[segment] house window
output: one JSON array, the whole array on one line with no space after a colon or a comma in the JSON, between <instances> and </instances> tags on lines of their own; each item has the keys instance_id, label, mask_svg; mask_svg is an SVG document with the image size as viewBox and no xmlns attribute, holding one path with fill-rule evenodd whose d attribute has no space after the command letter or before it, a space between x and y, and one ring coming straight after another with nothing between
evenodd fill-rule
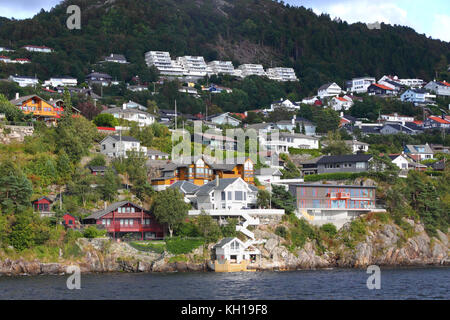
<instances>
[{"instance_id":1,"label":"house window","mask_svg":"<svg viewBox=\"0 0 450 320\"><path fill-rule=\"evenodd\" d=\"M224 191L222 191L221 194L221 200L224 201L226 200L226 195Z\"/></svg>"},{"instance_id":2,"label":"house window","mask_svg":"<svg viewBox=\"0 0 450 320\"><path fill-rule=\"evenodd\" d=\"M237 200L242 201L243 199L243 192L241 191L235 191L235 200Z\"/></svg>"},{"instance_id":3,"label":"house window","mask_svg":"<svg viewBox=\"0 0 450 320\"><path fill-rule=\"evenodd\" d=\"M359 169L365 169L365 162L357 162L356 164L356 168Z\"/></svg>"},{"instance_id":4,"label":"house window","mask_svg":"<svg viewBox=\"0 0 450 320\"><path fill-rule=\"evenodd\" d=\"M230 190L228 193L228 200L232 200L232 193Z\"/></svg>"}]
</instances>

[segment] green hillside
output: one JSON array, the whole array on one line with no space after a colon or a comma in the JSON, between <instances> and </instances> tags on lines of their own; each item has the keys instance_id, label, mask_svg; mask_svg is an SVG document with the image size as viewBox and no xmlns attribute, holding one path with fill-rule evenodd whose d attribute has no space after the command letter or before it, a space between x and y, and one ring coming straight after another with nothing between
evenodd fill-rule
<instances>
[{"instance_id":1,"label":"green hillside","mask_svg":"<svg viewBox=\"0 0 450 320\"><path fill-rule=\"evenodd\" d=\"M332 80L342 84L344 80L355 76L370 75L378 77L390 73L405 77L419 77L430 81L435 75L436 70L443 70L450 61L450 43L430 39L406 27L383 25L381 30L370 30L363 24L350 24L332 21L328 15L318 16L311 11L302 7L291 7L269 0L199 0L195 1L177 0L71 0L69 4L78 4L82 10L82 30L68 30L66 26L66 4L62 3L49 12L42 11L32 19L22 20L0 19L0 45L18 48L27 44L44 45L57 49L52 55L36 54L19 51L16 55L32 58L33 65L9 65L1 67L0 78L13 73L32 75L37 74L42 81L52 75L74 75L81 81L102 57L111 53L124 53L132 65L117 67L113 75L120 80L129 80L137 74L149 81L154 77L145 65L144 52L151 50L168 50L173 56L186 55L203 55L207 61L215 59L229 59L236 63L262 63L265 67L276 66L293 66L301 79L302 95L310 95L319 85Z\"/></svg>"}]
</instances>

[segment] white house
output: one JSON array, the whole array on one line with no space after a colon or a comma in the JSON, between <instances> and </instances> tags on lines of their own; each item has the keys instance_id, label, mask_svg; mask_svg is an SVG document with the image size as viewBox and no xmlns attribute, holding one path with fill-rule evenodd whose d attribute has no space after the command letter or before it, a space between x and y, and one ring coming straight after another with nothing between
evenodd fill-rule
<instances>
[{"instance_id":1,"label":"white house","mask_svg":"<svg viewBox=\"0 0 450 320\"><path fill-rule=\"evenodd\" d=\"M267 74L268 78L273 80L286 82L284 81L298 81L298 79L293 68L288 68L279 67L275 68L271 68L267 69Z\"/></svg>"},{"instance_id":2,"label":"white house","mask_svg":"<svg viewBox=\"0 0 450 320\"><path fill-rule=\"evenodd\" d=\"M9 63L11 63L11 59L8 57L0 55L0 62Z\"/></svg>"},{"instance_id":3,"label":"white house","mask_svg":"<svg viewBox=\"0 0 450 320\"><path fill-rule=\"evenodd\" d=\"M169 155L168 154L156 149L148 148L147 151L147 155L150 160L167 160L169 159Z\"/></svg>"},{"instance_id":4,"label":"white house","mask_svg":"<svg viewBox=\"0 0 450 320\"><path fill-rule=\"evenodd\" d=\"M376 82L376 79L372 77L362 77L358 78L354 78L346 83L347 90L353 93L366 93L368 89L368 88L371 84Z\"/></svg>"},{"instance_id":5,"label":"white house","mask_svg":"<svg viewBox=\"0 0 450 320\"><path fill-rule=\"evenodd\" d=\"M301 102L302 104L313 105L318 101L321 101L315 96L311 96L313 97L307 97L303 99L302 100Z\"/></svg>"},{"instance_id":6,"label":"white house","mask_svg":"<svg viewBox=\"0 0 450 320\"><path fill-rule=\"evenodd\" d=\"M0 52L14 52L14 50L9 48L0 46Z\"/></svg>"},{"instance_id":7,"label":"white house","mask_svg":"<svg viewBox=\"0 0 450 320\"><path fill-rule=\"evenodd\" d=\"M277 168L269 167L271 168L263 168L255 170L255 176L262 185L267 185L267 184L280 181L282 175L281 171Z\"/></svg>"},{"instance_id":8,"label":"white house","mask_svg":"<svg viewBox=\"0 0 450 320\"><path fill-rule=\"evenodd\" d=\"M236 127L240 125L241 121L239 119L232 117L228 112L226 113L216 115L208 116L208 118L206 120L211 122L217 125L230 125Z\"/></svg>"},{"instance_id":9,"label":"white house","mask_svg":"<svg viewBox=\"0 0 450 320\"><path fill-rule=\"evenodd\" d=\"M278 101L276 101L271 104L271 108L265 111L272 112L279 108L285 108L292 111L296 111L300 110L300 106L298 103L294 102L292 102L288 99L281 99Z\"/></svg>"},{"instance_id":10,"label":"white house","mask_svg":"<svg viewBox=\"0 0 450 320\"><path fill-rule=\"evenodd\" d=\"M221 263L225 262L239 264L243 261L248 261L256 258L256 256L260 255L260 251L257 249L251 249L243 242L237 238L233 238L229 237L223 239L214 246L216 259L218 261Z\"/></svg>"},{"instance_id":11,"label":"white house","mask_svg":"<svg viewBox=\"0 0 450 320\"><path fill-rule=\"evenodd\" d=\"M438 81L430 81L425 87L425 89L429 90L439 96L450 96L450 83L449 83L445 81L440 82Z\"/></svg>"},{"instance_id":12,"label":"white house","mask_svg":"<svg viewBox=\"0 0 450 320\"><path fill-rule=\"evenodd\" d=\"M74 78L67 76L63 76L61 77L52 77L48 80L44 82L44 86L48 86L57 87L62 86L60 87L69 86L77 86L78 82L76 78Z\"/></svg>"},{"instance_id":13,"label":"white house","mask_svg":"<svg viewBox=\"0 0 450 320\"><path fill-rule=\"evenodd\" d=\"M128 120L129 121L137 122L140 127L152 125L155 121L155 116L143 111L137 109L133 109L127 108L124 105L122 108L118 107L119 108L113 108L105 110L100 113L105 114L112 114L115 118Z\"/></svg>"},{"instance_id":14,"label":"white house","mask_svg":"<svg viewBox=\"0 0 450 320\"><path fill-rule=\"evenodd\" d=\"M45 46L37 46L31 45L27 45L23 47L26 50L32 52L49 53L53 52L53 49Z\"/></svg>"},{"instance_id":15,"label":"white house","mask_svg":"<svg viewBox=\"0 0 450 320\"><path fill-rule=\"evenodd\" d=\"M340 87L335 83L329 83L322 85L318 90L318 95L321 99L325 98L338 96L342 91L341 87Z\"/></svg>"},{"instance_id":16,"label":"white house","mask_svg":"<svg viewBox=\"0 0 450 320\"><path fill-rule=\"evenodd\" d=\"M369 148L369 144L355 140L346 140L344 141L347 146L349 146L352 151L353 154L355 154L359 152L367 152Z\"/></svg>"},{"instance_id":17,"label":"white house","mask_svg":"<svg viewBox=\"0 0 450 320\"><path fill-rule=\"evenodd\" d=\"M279 134L280 140L287 143L287 147L289 148L306 149L318 149L319 147L319 138L314 137L302 134L294 133L280 132Z\"/></svg>"},{"instance_id":18,"label":"white house","mask_svg":"<svg viewBox=\"0 0 450 320\"><path fill-rule=\"evenodd\" d=\"M409 89L403 93L400 97L402 102L411 102L415 104L431 104L435 102L431 100L436 98L436 95L430 94L427 90L423 89Z\"/></svg>"},{"instance_id":19,"label":"white house","mask_svg":"<svg viewBox=\"0 0 450 320\"><path fill-rule=\"evenodd\" d=\"M192 192L194 193L195 197L193 201L194 206L199 210L232 210L230 211L251 208L256 205L258 189L254 186L246 183L242 178L225 178L219 179L218 177L214 180L209 182Z\"/></svg>"},{"instance_id":20,"label":"white house","mask_svg":"<svg viewBox=\"0 0 450 320\"><path fill-rule=\"evenodd\" d=\"M113 53L109 56L105 57L105 61L104 62L118 63L123 64L128 64L128 63L124 55L120 54L115 54Z\"/></svg>"},{"instance_id":21,"label":"white house","mask_svg":"<svg viewBox=\"0 0 450 320\"><path fill-rule=\"evenodd\" d=\"M346 110L350 109L353 105L354 104L352 99L347 96L343 97L338 97L333 97L331 101L330 102L330 106L331 106L333 110L338 111Z\"/></svg>"},{"instance_id":22,"label":"white house","mask_svg":"<svg viewBox=\"0 0 450 320\"><path fill-rule=\"evenodd\" d=\"M434 159L434 153L430 146L429 147L428 143L424 145L407 145L404 149L405 153L410 155L414 158L419 161Z\"/></svg>"},{"instance_id":23,"label":"white house","mask_svg":"<svg viewBox=\"0 0 450 320\"><path fill-rule=\"evenodd\" d=\"M142 153L147 154L147 147L141 147L140 142L136 139L132 137L128 136L123 136L111 135L108 136L100 142L101 148L101 153L109 157L127 157L127 151L133 151Z\"/></svg>"},{"instance_id":24,"label":"white house","mask_svg":"<svg viewBox=\"0 0 450 320\"><path fill-rule=\"evenodd\" d=\"M385 122L396 122L403 123L410 122L414 122L414 117L410 116L399 115L398 113L393 113L395 114L387 114L381 115L379 120Z\"/></svg>"},{"instance_id":25,"label":"white house","mask_svg":"<svg viewBox=\"0 0 450 320\"><path fill-rule=\"evenodd\" d=\"M13 76L11 75L8 80L18 83L20 87L35 86L39 84L39 80L36 78L31 77Z\"/></svg>"},{"instance_id":26,"label":"white house","mask_svg":"<svg viewBox=\"0 0 450 320\"><path fill-rule=\"evenodd\" d=\"M402 170L408 170L409 166L409 162L405 156L401 154L393 154L388 156L394 164L400 168Z\"/></svg>"},{"instance_id":27,"label":"white house","mask_svg":"<svg viewBox=\"0 0 450 320\"><path fill-rule=\"evenodd\" d=\"M11 61L11 63L22 64L26 64L31 63L31 60L30 60L26 58L18 58L16 59Z\"/></svg>"}]
</instances>

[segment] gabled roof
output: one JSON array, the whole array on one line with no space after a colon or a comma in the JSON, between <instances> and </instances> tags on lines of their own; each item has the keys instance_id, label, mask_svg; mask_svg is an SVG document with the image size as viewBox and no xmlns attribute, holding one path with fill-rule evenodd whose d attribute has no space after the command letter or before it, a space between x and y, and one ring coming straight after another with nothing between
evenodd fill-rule
<instances>
[{"instance_id":1,"label":"gabled roof","mask_svg":"<svg viewBox=\"0 0 450 320\"><path fill-rule=\"evenodd\" d=\"M133 203L129 201L121 201L109 205L108 207L102 210L95 212L86 218L84 219L98 219L107 214L119 208L128 203L137 208L144 211L146 210L140 206Z\"/></svg>"},{"instance_id":2,"label":"gabled roof","mask_svg":"<svg viewBox=\"0 0 450 320\"><path fill-rule=\"evenodd\" d=\"M26 96L20 97L17 99L10 100L10 103L17 106L18 105L22 105L23 103L24 102L35 97L36 97L50 105L50 103L40 97L41 96L35 95L30 95Z\"/></svg>"},{"instance_id":3,"label":"gabled roof","mask_svg":"<svg viewBox=\"0 0 450 320\"><path fill-rule=\"evenodd\" d=\"M443 124L450 124L450 122L446 120L441 118L442 117L433 116L429 116L428 119L430 119L436 122Z\"/></svg>"},{"instance_id":4,"label":"gabled roof","mask_svg":"<svg viewBox=\"0 0 450 320\"><path fill-rule=\"evenodd\" d=\"M200 187L191 182L187 181L177 181L168 188L175 188L179 189L182 193L187 194L194 194Z\"/></svg>"},{"instance_id":5,"label":"gabled roof","mask_svg":"<svg viewBox=\"0 0 450 320\"><path fill-rule=\"evenodd\" d=\"M168 156L168 154L159 150L154 149L150 148L147 148L147 154L150 155L157 155Z\"/></svg>"},{"instance_id":6,"label":"gabled roof","mask_svg":"<svg viewBox=\"0 0 450 320\"><path fill-rule=\"evenodd\" d=\"M242 241L237 238L228 237L226 238L225 238L219 241L214 247L215 248L221 248L225 246L227 244L233 241L234 240L236 240L242 244L243 244Z\"/></svg>"},{"instance_id":7,"label":"gabled roof","mask_svg":"<svg viewBox=\"0 0 450 320\"><path fill-rule=\"evenodd\" d=\"M374 83L370 86L375 86L384 90L386 90L393 91L393 89L384 85L375 83ZM386 82L388 82L387 79Z\"/></svg>"},{"instance_id":8,"label":"gabled roof","mask_svg":"<svg viewBox=\"0 0 450 320\"><path fill-rule=\"evenodd\" d=\"M31 202L34 202L32 203L45 199L47 200L51 203L55 202L46 196L43 196L39 198Z\"/></svg>"},{"instance_id":9,"label":"gabled roof","mask_svg":"<svg viewBox=\"0 0 450 320\"><path fill-rule=\"evenodd\" d=\"M206 184L200 187L196 193L194 194L199 195L209 195L212 190L222 191L226 189L228 186L234 183L241 178L221 178L223 179L219 179L219 183L217 187L217 180L213 180Z\"/></svg>"},{"instance_id":10,"label":"gabled roof","mask_svg":"<svg viewBox=\"0 0 450 320\"><path fill-rule=\"evenodd\" d=\"M282 176L282 174L279 169L275 168L261 168L256 170L255 171L255 175L267 175L278 176Z\"/></svg>"},{"instance_id":11,"label":"gabled roof","mask_svg":"<svg viewBox=\"0 0 450 320\"><path fill-rule=\"evenodd\" d=\"M133 137L129 136L127 136L111 135L104 139L103 141L108 138L111 138L115 140L116 141L135 142L141 142Z\"/></svg>"},{"instance_id":12,"label":"gabled roof","mask_svg":"<svg viewBox=\"0 0 450 320\"><path fill-rule=\"evenodd\" d=\"M337 84L333 82L334 83L327 83L325 84L320 87L319 87L318 91L322 91L327 89L331 86L333 85L337 85Z\"/></svg>"},{"instance_id":13,"label":"gabled roof","mask_svg":"<svg viewBox=\"0 0 450 320\"><path fill-rule=\"evenodd\" d=\"M359 154L355 155L347 155L329 156L325 156L318 160L316 164L329 164L333 163L352 162L366 162L370 160L373 156L372 155L362 154Z\"/></svg>"},{"instance_id":14,"label":"gabled roof","mask_svg":"<svg viewBox=\"0 0 450 320\"><path fill-rule=\"evenodd\" d=\"M432 154L434 153L431 148L428 144L424 144L426 145L406 145L406 147L411 153L418 154ZM424 150L423 152L419 152L418 149L419 148L423 148Z\"/></svg>"}]
</instances>

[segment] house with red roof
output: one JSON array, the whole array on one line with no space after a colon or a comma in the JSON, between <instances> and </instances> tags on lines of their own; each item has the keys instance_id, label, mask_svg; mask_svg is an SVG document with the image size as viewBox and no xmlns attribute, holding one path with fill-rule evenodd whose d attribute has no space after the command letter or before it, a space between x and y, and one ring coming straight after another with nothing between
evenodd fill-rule
<instances>
[{"instance_id":1,"label":"house with red roof","mask_svg":"<svg viewBox=\"0 0 450 320\"><path fill-rule=\"evenodd\" d=\"M8 57L0 55L0 62L9 63L11 63L11 59Z\"/></svg>"},{"instance_id":2,"label":"house with red roof","mask_svg":"<svg viewBox=\"0 0 450 320\"><path fill-rule=\"evenodd\" d=\"M447 120L445 116L440 117L438 116L430 116L425 120L424 125L427 128L442 128L446 129L450 128L450 121Z\"/></svg>"},{"instance_id":3,"label":"house with red roof","mask_svg":"<svg viewBox=\"0 0 450 320\"><path fill-rule=\"evenodd\" d=\"M450 96L450 83L449 83L445 81L430 81L424 88L434 93L439 96Z\"/></svg>"},{"instance_id":4,"label":"house with red roof","mask_svg":"<svg viewBox=\"0 0 450 320\"><path fill-rule=\"evenodd\" d=\"M330 105L335 111L340 111L345 110L345 111L351 108L353 105L354 104L352 99L348 97L338 97L331 98Z\"/></svg>"},{"instance_id":5,"label":"house with red roof","mask_svg":"<svg viewBox=\"0 0 450 320\"><path fill-rule=\"evenodd\" d=\"M372 83L368 88L368 93L369 95L386 96L391 95L395 95L395 90L390 87L386 86L382 84Z\"/></svg>"}]
</instances>

